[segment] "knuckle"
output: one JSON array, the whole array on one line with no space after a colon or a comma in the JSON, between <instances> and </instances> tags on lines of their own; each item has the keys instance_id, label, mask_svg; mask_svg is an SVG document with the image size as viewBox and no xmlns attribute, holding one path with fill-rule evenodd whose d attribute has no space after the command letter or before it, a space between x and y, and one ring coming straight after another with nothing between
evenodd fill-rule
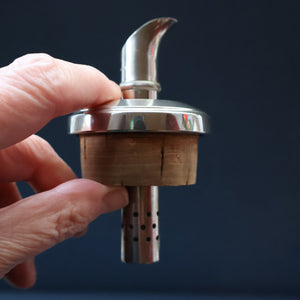
<instances>
[{"instance_id":1,"label":"knuckle","mask_svg":"<svg viewBox=\"0 0 300 300\"><path fill-rule=\"evenodd\" d=\"M56 242L60 242L69 238L72 237L78 233L83 231L88 225L87 219L77 208L73 207L74 208L69 208L62 212L60 214L57 218L55 224L54 237L56 241Z\"/></svg>"},{"instance_id":2,"label":"knuckle","mask_svg":"<svg viewBox=\"0 0 300 300\"><path fill-rule=\"evenodd\" d=\"M35 53L33 54L27 54L20 57L14 60L11 65L14 66L30 66L34 65L38 66L47 65L51 65L55 63L55 59L51 56L45 53Z\"/></svg>"},{"instance_id":3,"label":"knuckle","mask_svg":"<svg viewBox=\"0 0 300 300\"><path fill-rule=\"evenodd\" d=\"M47 54L43 53L39 53L37 54L28 54L18 58L10 64L10 68L24 84L27 91L37 99L38 99L41 104L45 104L46 111L52 114L50 115L55 115L57 110L57 99L60 99L63 93L66 75L67 75L65 69L58 61L58 60Z\"/></svg>"},{"instance_id":4,"label":"knuckle","mask_svg":"<svg viewBox=\"0 0 300 300\"><path fill-rule=\"evenodd\" d=\"M36 81L37 77L42 81L46 79L52 72L57 66L56 59L47 54L41 53L39 54L28 54L18 58L11 63L10 66L13 71L23 79L30 82L34 80Z\"/></svg>"},{"instance_id":5,"label":"knuckle","mask_svg":"<svg viewBox=\"0 0 300 300\"><path fill-rule=\"evenodd\" d=\"M57 64L56 59L47 54L28 54L26 55L21 57L15 60L11 65L11 67L13 67L15 71L21 73L25 75L31 75L34 77L46 77L50 74L51 74L53 70L57 68Z\"/></svg>"}]
</instances>

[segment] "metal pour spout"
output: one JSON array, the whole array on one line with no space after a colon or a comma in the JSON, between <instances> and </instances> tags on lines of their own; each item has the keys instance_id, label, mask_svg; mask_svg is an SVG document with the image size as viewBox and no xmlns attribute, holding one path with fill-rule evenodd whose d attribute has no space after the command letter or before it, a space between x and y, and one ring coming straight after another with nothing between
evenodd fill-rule
<instances>
[{"instance_id":1,"label":"metal pour spout","mask_svg":"<svg viewBox=\"0 0 300 300\"><path fill-rule=\"evenodd\" d=\"M146 23L135 31L127 40L122 49L121 64L121 81L120 85L123 92L124 99L131 98L147 98L156 99L158 93L161 89L160 85L157 81L157 54L160 42L163 36L170 27L172 25L178 21L176 19L167 17L154 19Z\"/></svg>"},{"instance_id":2,"label":"metal pour spout","mask_svg":"<svg viewBox=\"0 0 300 300\"><path fill-rule=\"evenodd\" d=\"M163 17L155 19L148 22L136 30L127 40L122 49L121 66L121 81L120 85L124 99L133 99L157 99L157 94L161 89L160 85L157 81L157 53L161 39L170 26L176 22L176 19ZM150 264L159 261L160 235L159 237L158 204L158 186L127 186L129 194L129 205L122 210L122 229L121 258L123 262L130 263Z\"/></svg>"},{"instance_id":3,"label":"metal pour spout","mask_svg":"<svg viewBox=\"0 0 300 300\"><path fill-rule=\"evenodd\" d=\"M209 122L208 117L204 112L183 103L174 101L157 99L157 94L160 90L160 86L157 80L157 55L160 42L163 36L170 26L177 21L172 18L159 18L150 21L139 28L128 38L122 50L122 75L121 86L123 98L115 105L108 104L98 108L88 108L79 111L70 116L69 133L80 135L81 153L81 165L83 177L108 185L126 187L129 195L129 203L122 211L122 228L121 257L122 261L128 263L149 264L159 261L159 250L160 246L158 192L158 186L175 186L195 184L197 172L198 140L199 136L209 132Z\"/></svg>"}]
</instances>

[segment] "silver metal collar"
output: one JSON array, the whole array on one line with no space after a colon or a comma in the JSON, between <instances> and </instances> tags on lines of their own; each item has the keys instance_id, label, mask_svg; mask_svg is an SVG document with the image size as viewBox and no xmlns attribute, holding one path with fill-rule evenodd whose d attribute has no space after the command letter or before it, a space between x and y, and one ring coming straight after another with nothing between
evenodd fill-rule
<instances>
[{"instance_id":1,"label":"silver metal collar","mask_svg":"<svg viewBox=\"0 0 300 300\"><path fill-rule=\"evenodd\" d=\"M180 102L164 100L138 99L122 99L117 106L104 106L99 109L85 109L73 114L70 118L70 134L105 132L179 132L205 134L209 132L209 124L207 114L199 110Z\"/></svg>"}]
</instances>

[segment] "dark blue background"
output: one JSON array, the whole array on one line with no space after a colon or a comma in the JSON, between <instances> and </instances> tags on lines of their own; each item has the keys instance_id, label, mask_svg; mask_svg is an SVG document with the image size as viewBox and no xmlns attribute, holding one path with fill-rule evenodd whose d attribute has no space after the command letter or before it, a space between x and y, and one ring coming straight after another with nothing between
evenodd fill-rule
<instances>
[{"instance_id":1,"label":"dark blue background","mask_svg":"<svg viewBox=\"0 0 300 300\"><path fill-rule=\"evenodd\" d=\"M38 279L35 290L68 290L119 291L267 293L274 294L300 294L300 171L299 114L300 110L299 55L300 1L223 1L219 0L201 1L113 1L57 1L10 0L0 2L1 66L7 65L16 57L32 52L45 52L65 60L93 65L118 82L120 77L120 50L127 37L144 22L159 16L170 16L178 18L179 22L165 37L160 48L159 63L159 76L163 89L159 98L182 101L200 108L208 113L212 120L212 134L200 139L198 181L196 186L172 188L161 188L160 216L161 228L161 262L146 266L127 265L120 263L120 212L103 216L91 225L88 233L84 238L67 241L37 257ZM62 117L51 122L40 133L72 167L80 175L78 138L67 135L67 117ZM23 194L27 195L29 190L22 185ZM1 289L8 289L7 285L1 282Z\"/></svg>"}]
</instances>

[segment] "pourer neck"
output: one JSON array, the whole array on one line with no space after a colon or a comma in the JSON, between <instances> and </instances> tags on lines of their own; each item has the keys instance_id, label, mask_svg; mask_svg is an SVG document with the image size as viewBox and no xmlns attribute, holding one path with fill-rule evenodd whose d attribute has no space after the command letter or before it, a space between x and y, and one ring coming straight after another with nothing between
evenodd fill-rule
<instances>
[{"instance_id":1,"label":"pourer neck","mask_svg":"<svg viewBox=\"0 0 300 300\"><path fill-rule=\"evenodd\" d=\"M157 99L157 97L158 91L153 89L134 88L130 88L132 89L122 89L122 93L123 99Z\"/></svg>"},{"instance_id":2,"label":"pourer neck","mask_svg":"<svg viewBox=\"0 0 300 300\"><path fill-rule=\"evenodd\" d=\"M121 67L121 81L120 86L122 90L124 99L134 98L145 99L157 99L157 94L161 89L160 85L157 80L157 54L161 39L171 25L175 23L178 20L168 17L153 19L136 30L127 40L122 48Z\"/></svg>"}]
</instances>

